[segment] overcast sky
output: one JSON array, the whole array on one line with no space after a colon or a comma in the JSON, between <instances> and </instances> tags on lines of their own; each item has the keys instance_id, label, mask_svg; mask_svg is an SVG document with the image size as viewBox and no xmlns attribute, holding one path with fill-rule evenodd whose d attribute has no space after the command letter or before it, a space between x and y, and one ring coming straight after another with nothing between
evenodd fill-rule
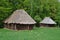
<instances>
[{"instance_id":1,"label":"overcast sky","mask_svg":"<svg viewBox=\"0 0 60 40\"><path fill-rule=\"evenodd\" d=\"M60 0L58 0L59 1L60 3Z\"/></svg>"}]
</instances>

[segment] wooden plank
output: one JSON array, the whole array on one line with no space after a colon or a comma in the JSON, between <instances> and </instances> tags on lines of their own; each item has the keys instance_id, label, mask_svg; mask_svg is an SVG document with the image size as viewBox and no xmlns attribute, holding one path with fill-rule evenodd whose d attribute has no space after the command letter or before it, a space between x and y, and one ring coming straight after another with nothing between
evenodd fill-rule
<instances>
[{"instance_id":1,"label":"wooden plank","mask_svg":"<svg viewBox=\"0 0 60 40\"><path fill-rule=\"evenodd\" d=\"M15 25L15 31L16 29L16 23Z\"/></svg>"}]
</instances>

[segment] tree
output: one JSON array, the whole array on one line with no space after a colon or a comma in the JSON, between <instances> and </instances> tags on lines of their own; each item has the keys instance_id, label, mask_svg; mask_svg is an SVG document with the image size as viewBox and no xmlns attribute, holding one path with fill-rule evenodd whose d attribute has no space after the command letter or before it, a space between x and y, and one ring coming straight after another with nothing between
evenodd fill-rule
<instances>
[{"instance_id":1,"label":"tree","mask_svg":"<svg viewBox=\"0 0 60 40\"><path fill-rule=\"evenodd\" d=\"M59 19L60 15L60 2L59 4L58 0L0 0L0 20L1 22L5 19L10 15L12 14L12 12L18 9L22 9L26 10L31 17L32 17L38 24L40 19L41 20L45 17L49 16L50 17L58 23L59 26L60 24L60 17Z\"/></svg>"}]
</instances>

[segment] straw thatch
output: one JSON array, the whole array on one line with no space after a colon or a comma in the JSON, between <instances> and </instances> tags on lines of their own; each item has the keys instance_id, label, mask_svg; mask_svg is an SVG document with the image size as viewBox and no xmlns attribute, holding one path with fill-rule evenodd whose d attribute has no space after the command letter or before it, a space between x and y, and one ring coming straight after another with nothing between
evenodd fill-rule
<instances>
[{"instance_id":1,"label":"straw thatch","mask_svg":"<svg viewBox=\"0 0 60 40\"><path fill-rule=\"evenodd\" d=\"M24 24L35 24L36 22L29 16L27 12L24 11L26 10L20 9L22 10L17 10L13 12L13 13L9 18L4 21L4 23L9 23L7 24L11 23Z\"/></svg>"},{"instance_id":2,"label":"straw thatch","mask_svg":"<svg viewBox=\"0 0 60 40\"><path fill-rule=\"evenodd\" d=\"M46 17L39 23L46 24L56 24L56 22L54 22L50 17Z\"/></svg>"}]
</instances>

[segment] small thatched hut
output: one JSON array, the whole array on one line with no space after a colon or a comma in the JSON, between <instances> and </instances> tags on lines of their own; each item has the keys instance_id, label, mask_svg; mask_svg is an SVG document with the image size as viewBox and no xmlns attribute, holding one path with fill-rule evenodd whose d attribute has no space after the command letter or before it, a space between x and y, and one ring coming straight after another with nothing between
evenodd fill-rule
<instances>
[{"instance_id":1,"label":"small thatched hut","mask_svg":"<svg viewBox=\"0 0 60 40\"><path fill-rule=\"evenodd\" d=\"M40 22L40 26L52 27L56 25L56 21L55 23L50 17L46 17Z\"/></svg>"},{"instance_id":2,"label":"small thatched hut","mask_svg":"<svg viewBox=\"0 0 60 40\"><path fill-rule=\"evenodd\" d=\"M7 28L15 30L31 30L36 22L29 16L27 12L24 11L26 10L20 9L22 10L18 10L14 11L12 15L4 21L4 27Z\"/></svg>"}]
</instances>

